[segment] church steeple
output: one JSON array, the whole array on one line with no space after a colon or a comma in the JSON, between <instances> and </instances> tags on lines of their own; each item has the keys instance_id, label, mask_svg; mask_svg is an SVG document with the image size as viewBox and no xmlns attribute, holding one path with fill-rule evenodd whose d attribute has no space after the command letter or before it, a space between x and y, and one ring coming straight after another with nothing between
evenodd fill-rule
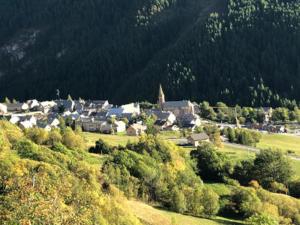
<instances>
[{"instance_id":1,"label":"church steeple","mask_svg":"<svg viewBox=\"0 0 300 225\"><path fill-rule=\"evenodd\" d=\"M158 104L161 110L162 108L163 110L163 105L165 102L165 95L162 88L162 86L160 83L159 89Z\"/></svg>"}]
</instances>

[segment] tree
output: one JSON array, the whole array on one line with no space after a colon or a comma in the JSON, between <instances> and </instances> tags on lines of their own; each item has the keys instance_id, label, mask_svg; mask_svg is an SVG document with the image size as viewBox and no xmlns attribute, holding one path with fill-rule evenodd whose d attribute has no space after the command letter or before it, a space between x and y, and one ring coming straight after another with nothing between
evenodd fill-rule
<instances>
[{"instance_id":1,"label":"tree","mask_svg":"<svg viewBox=\"0 0 300 225\"><path fill-rule=\"evenodd\" d=\"M213 109L214 108L210 107L209 103L205 101L199 104L201 113L201 117L213 120L216 120L217 116L217 115Z\"/></svg>"},{"instance_id":2,"label":"tree","mask_svg":"<svg viewBox=\"0 0 300 225\"><path fill-rule=\"evenodd\" d=\"M203 206L203 214L207 216L213 216L217 214L219 210L219 196L212 190L208 188L204 188L202 194L201 202Z\"/></svg>"},{"instance_id":3,"label":"tree","mask_svg":"<svg viewBox=\"0 0 300 225\"><path fill-rule=\"evenodd\" d=\"M289 112L287 108L277 108L273 110L272 116L272 120L275 121L281 121L285 122L288 121L289 117Z\"/></svg>"},{"instance_id":4,"label":"tree","mask_svg":"<svg viewBox=\"0 0 300 225\"><path fill-rule=\"evenodd\" d=\"M255 161L254 159L253 173L254 179L258 180L261 185L266 188L270 188L270 186L272 182L276 182L281 183L287 185L293 175L293 170L289 159L285 156L284 156L282 152L278 150L274 150L268 149L270 150L261 150L256 156Z\"/></svg>"},{"instance_id":5,"label":"tree","mask_svg":"<svg viewBox=\"0 0 300 225\"><path fill-rule=\"evenodd\" d=\"M233 209L232 210L241 216L246 217L252 216L261 211L262 204L260 199L258 197L255 190L251 188L239 188L235 189L231 197L231 203L232 201L231 207L233 207Z\"/></svg>"},{"instance_id":6,"label":"tree","mask_svg":"<svg viewBox=\"0 0 300 225\"><path fill-rule=\"evenodd\" d=\"M112 152L112 148L105 142L101 139L97 140L95 146L90 148L89 151L89 152L93 153L102 154L110 154Z\"/></svg>"},{"instance_id":7,"label":"tree","mask_svg":"<svg viewBox=\"0 0 300 225\"><path fill-rule=\"evenodd\" d=\"M157 126L155 126L155 121L156 123L157 117L154 115L152 115L148 117L147 118L145 122L146 127L147 125L146 134L151 135L152 135L156 136L159 132L159 130Z\"/></svg>"},{"instance_id":8,"label":"tree","mask_svg":"<svg viewBox=\"0 0 300 225\"><path fill-rule=\"evenodd\" d=\"M231 174L232 174L233 170L233 166L231 162L226 156L226 155L218 151L213 145L209 144L204 144L199 146L198 147L198 148L190 153L191 157L196 160L197 164L197 172L204 180L217 181L222 181Z\"/></svg>"},{"instance_id":9,"label":"tree","mask_svg":"<svg viewBox=\"0 0 300 225\"><path fill-rule=\"evenodd\" d=\"M185 212L186 208L186 202L185 197L182 191L179 191L177 187L175 187L172 191L172 199L171 208L176 212L181 213Z\"/></svg>"},{"instance_id":10,"label":"tree","mask_svg":"<svg viewBox=\"0 0 300 225\"><path fill-rule=\"evenodd\" d=\"M10 104L11 102L9 98L7 97L5 97L4 102L6 104Z\"/></svg>"}]
</instances>

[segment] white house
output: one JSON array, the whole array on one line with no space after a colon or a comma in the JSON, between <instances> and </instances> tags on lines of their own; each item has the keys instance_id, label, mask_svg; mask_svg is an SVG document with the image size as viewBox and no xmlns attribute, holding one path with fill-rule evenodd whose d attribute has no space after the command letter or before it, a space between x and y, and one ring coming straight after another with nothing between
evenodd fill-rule
<instances>
[{"instance_id":1,"label":"white house","mask_svg":"<svg viewBox=\"0 0 300 225\"><path fill-rule=\"evenodd\" d=\"M145 133L145 132L147 128L146 126L139 124L135 123L137 124L132 124L127 130L127 135L130 136L139 136Z\"/></svg>"},{"instance_id":2,"label":"white house","mask_svg":"<svg viewBox=\"0 0 300 225\"><path fill-rule=\"evenodd\" d=\"M38 109L44 113L48 113L55 107L56 107L57 104L53 101L42 101L44 102L40 102Z\"/></svg>"},{"instance_id":3,"label":"white house","mask_svg":"<svg viewBox=\"0 0 300 225\"><path fill-rule=\"evenodd\" d=\"M0 103L0 114L6 114L7 112L7 106L4 104Z\"/></svg>"},{"instance_id":4,"label":"white house","mask_svg":"<svg viewBox=\"0 0 300 225\"><path fill-rule=\"evenodd\" d=\"M17 124L20 120L20 117L15 115L12 115L9 121L9 122L13 124Z\"/></svg>"},{"instance_id":5,"label":"white house","mask_svg":"<svg viewBox=\"0 0 300 225\"><path fill-rule=\"evenodd\" d=\"M109 117L114 116L118 118L126 117L127 118L132 118L134 116L140 115L141 111L140 110L140 106L139 104L131 103L129 104L123 105L119 107L115 108L110 108L108 111L107 116Z\"/></svg>"},{"instance_id":6,"label":"white house","mask_svg":"<svg viewBox=\"0 0 300 225\"><path fill-rule=\"evenodd\" d=\"M28 100L27 103L28 105L30 110L38 110L40 105L38 101L35 99L31 100Z\"/></svg>"},{"instance_id":7,"label":"white house","mask_svg":"<svg viewBox=\"0 0 300 225\"><path fill-rule=\"evenodd\" d=\"M113 133L111 132L117 133L121 133L126 131L126 124L122 121L116 121L112 123L105 121L107 122L103 122L101 125L100 131L103 133Z\"/></svg>"},{"instance_id":8,"label":"white house","mask_svg":"<svg viewBox=\"0 0 300 225\"><path fill-rule=\"evenodd\" d=\"M24 129L32 128L33 127L37 125L37 119L33 116L32 115L29 119L27 118L21 119L21 122L19 124L20 127Z\"/></svg>"}]
</instances>

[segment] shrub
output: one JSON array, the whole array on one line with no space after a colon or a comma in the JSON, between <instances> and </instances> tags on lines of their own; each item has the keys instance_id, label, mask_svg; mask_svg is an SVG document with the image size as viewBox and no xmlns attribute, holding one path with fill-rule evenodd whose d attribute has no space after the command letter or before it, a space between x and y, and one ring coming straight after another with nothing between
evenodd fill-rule
<instances>
[{"instance_id":1,"label":"shrub","mask_svg":"<svg viewBox=\"0 0 300 225\"><path fill-rule=\"evenodd\" d=\"M299 181L294 181L289 183L289 194L294 197L299 198L300 198L300 181L298 180Z\"/></svg>"},{"instance_id":2,"label":"shrub","mask_svg":"<svg viewBox=\"0 0 300 225\"><path fill-rule=\"evenodd\" d=\"M103 154L109 154L111 153L113 149L105 142L101 139L100 139L96 142L95 146L90 148L89 151L90 153Z\"/></svg>"},{"instance_id":3,"label":"shrub","mask_svg":"<svg viewBox=\"0 0 300 225\"><path fill-rule=\"evenodd\" d=\"M186 200L184 195L181 191L180 192L176 186L172 191L172 198L171 209L175 211L175 212L182 213L186 211Z\"/></svg>"},{"instance_id":4,"label":"shrub","mask_svg":"<svg viewBox=\"0 0 300 225\"><path fill-rule=\"evenodd\" d=\"M216 215L218 212L220 207L219 202L219 196L212 190L208 188L203 188L201 202L203 206L203 214L210 217Z\"/></svg>"},{"instance_id":5,"label":"shrub","mask_svg":"<svg viewBox=\"0 0 300 225\"><path fill-rule=\"evenodd\" d=\"M41 128L32 128L25 130L25 133L27 137L35 143L40 145L42 144L46 144L46 143L48 139L48 132Z\"/></svg>"},{"instance_id":6,"label":"shrub","mask_svg":"<svg viewBox=\"0 0 300 225\"><path fill-rule=\"evenodd\" d=\"M279 225L278 221L270 216L266 214L257 214L252 216L248 219L246 220L247 224L252 225Z\"/></svg>"},{"instance_id":7,"label":"shrub","mask_svg":"<svg viewBox=\"0 0 300 225\"><path fill-rule=\"evenodd\" d=\"M52 146L56 144L57 143L63 142L62 141L62 135L61 135L59 130L57 129L53 129L49 132L48 137L47 145L48 144Z\"/></svg>"},{"instance_id":8,"label":"shrub","mask_svg":"<svg viewBox=\"0 0 300 225\"><path fill-rule=\"evenodd\" d=\"M260 212L262 204L260 199L258 197L254 189L250 188L239 188L234 190L232 197L231 195L231 199L233 210L233 211L240 215L240 216L247 217L254 215L259 212Z\"/></svg>"},{"instance_id":9,"label":"shrub","mask_svg":"<svg viewBox=\"0 0 300 225\"><path fill-rule=\"evenodd\" d=\"M85 147L85 142L83 138L80 134L75 134L71 128L67 127L64 131L63 138L62 137L63 144L67 147L71 149L84 149Z\"/></svg>"}]
</instances>

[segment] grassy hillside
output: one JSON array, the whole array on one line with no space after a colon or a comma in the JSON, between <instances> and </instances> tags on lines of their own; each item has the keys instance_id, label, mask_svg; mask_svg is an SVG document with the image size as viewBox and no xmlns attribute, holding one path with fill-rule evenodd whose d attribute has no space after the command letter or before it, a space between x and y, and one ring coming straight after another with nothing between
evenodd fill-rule
<instances>
[{"instance_id":1,"label":"grassy hillside","mask_svg":"<svg viewBox=\"0 0 300 225\"><path fill-rule=\"evenodd\" d=\"M128 204L133 211L135 215L143 221L150 225L162 225L160 224L169 225L218 225L225 224L229 225L242 224L244 223L240 222L219 217L215 218L216 219L211 220L200 218L184 215L164 210L159 208L155 208L144 203L137 201L131 200Z\"/></svg>"},{"instance_id":2,"label":"grassy hillside","mask_svg":"<svg viewBox=\"0 0 300 225\"><path fill-rule=\"evenodd\" d=\"M1 224L92 224L124 224L122 225L142 224L132 213L129 208L125 205L126 199L119 195L117 191L113 189L109 190L102 189L102 183L103 175L98 171L101 164L101 157L89 154L84 150L79 149L75 146L69 148L62 144L58 143L51 145L38 145L29 140L19 128L4 121L0 121L0 218ZM69 139L70 131L66 131L63 136L64 144ZM50 134L48 140L53 140Z\"/></svg>"}]
</instances>

